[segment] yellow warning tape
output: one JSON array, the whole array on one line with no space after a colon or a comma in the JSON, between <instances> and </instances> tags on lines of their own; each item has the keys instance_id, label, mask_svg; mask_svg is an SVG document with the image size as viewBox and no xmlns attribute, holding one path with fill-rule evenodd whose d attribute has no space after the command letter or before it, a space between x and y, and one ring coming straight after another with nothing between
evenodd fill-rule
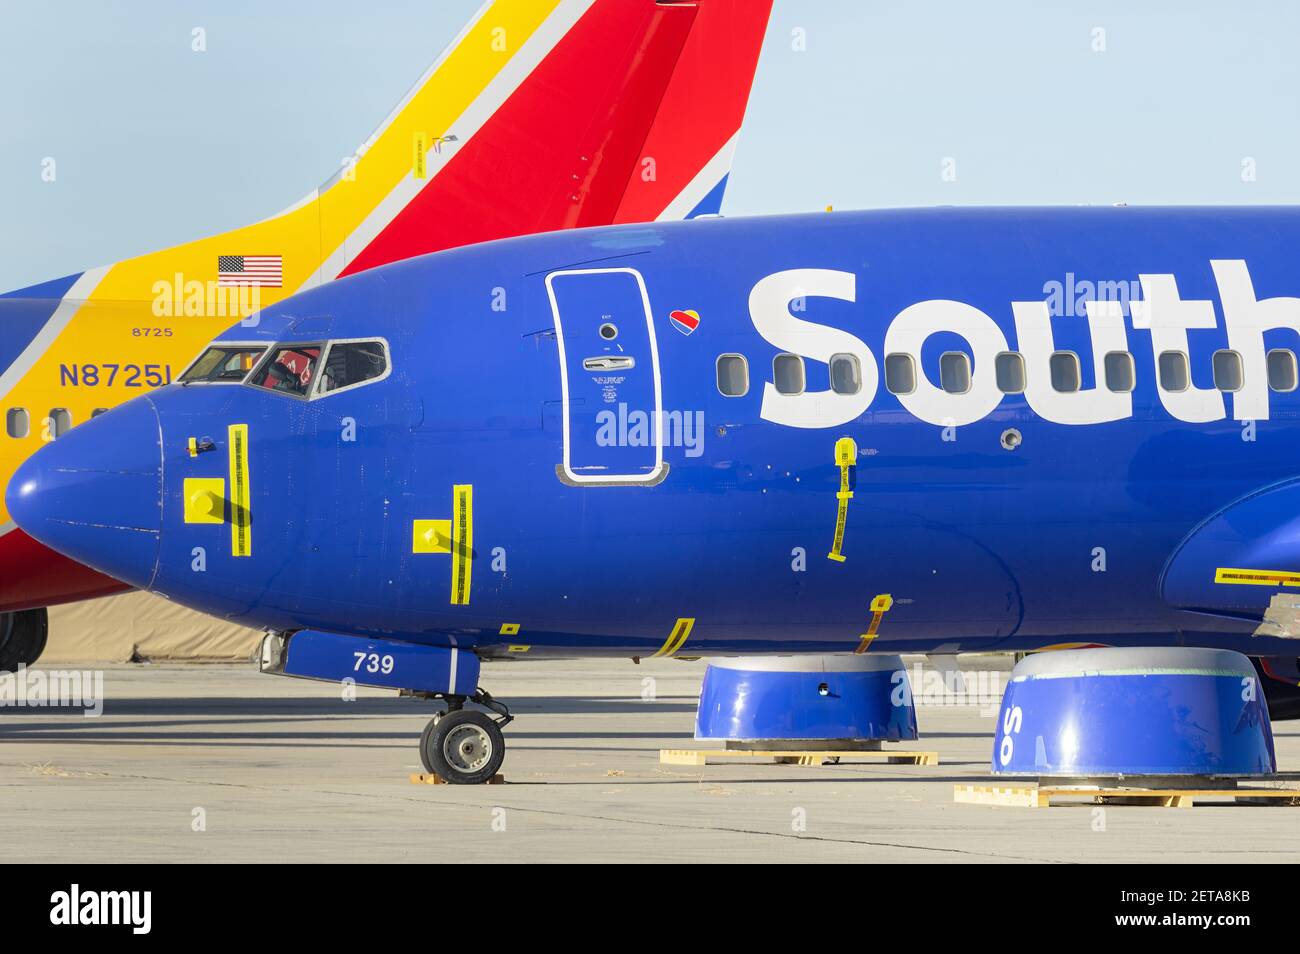
<instances>
[{"instance_id":1,"label":"yellow warning tape","mask_svg":"<svg viewBox=\"0 0 1300 954\"><path fill-rule=\"evenodd\" d=\"M670 657L680 650L691 634L696 618L679 618L669 636L661 648L655 653L653 657Z\"/></svg>"},{"instance_id":2,"label":"yellow warning tape","mask_svg":"<svg viewBox=\"0 0 1300 954\"><path fill-rule=\"evenodd\" d=\"M452 566L451 603L457 605L467 605L470 600L472 557L472 485L455 485L452 525Z\"/></svg>"},{"instance_id":3,"label":"yellow warning tape","mask_svg":"<svg viewBox=\"0 0 1300 954\"><path fill-rule=\"evenodd\" d=\"M232 531L232 557L248 557L251 553L250 483L248 459L248 426L244 424L235 424L228 427L229 454L230 502Z\"/></svg>"},{"instance_id":4,"label":"yellow warning tape","mask_svg":"<svg viewBox=\"0 0 1300 954\"><path fill-rule=\"evenodd\" d=\"M1217 568L1214 583L1271 586L1283 586L1300 587L1300 573L1285 571L1275 571L1233 568Z\"/></svg>"},{"instance_id":5,"label":"yellow warning tape","mask_svg":"<svg viewBox=\"0 0 1300 954\"><path fill-rule=\"evenodd\" d=\"M850 486L850 470L857 460L857 447L852 438L842 437L835 444L835 461L840 470L840 487L837 497L838 504L833 543L828 559L838 562L844 562L846 558L842 555L842 549L847 519L848 501L854 496Z\"/></svg>"},{"instance_id":6,"label":"yellow warning tape","mask_svg":"<svg viewBox=\"0 0 1300 954\"><path fill-rule=\"evenodd\" d=\"M871 642L876 638L884 613L888 612L893 603L891 594L880 594L874 598L870 606L873 616L866 633L861 634L859 646L854 650L855 654L861 654L866 652Z\"/></svg>"}]
</instances>

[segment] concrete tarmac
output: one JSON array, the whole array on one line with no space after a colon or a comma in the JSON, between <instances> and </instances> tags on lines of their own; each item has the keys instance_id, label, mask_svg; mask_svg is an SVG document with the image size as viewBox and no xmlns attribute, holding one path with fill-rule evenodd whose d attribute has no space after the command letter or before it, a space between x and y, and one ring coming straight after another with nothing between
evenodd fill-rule
<instances>
[{"instance_id":1,"label":"concrete tarmac","mask_svg":"<svg viewBox=\"0 0 1300 954\"><path fill-rule=\"evenodd\" d=\"M660 766L659 748L690 746L702 661L507 661L484 665L483 683L518 715L507 731L506 785L473 787L413 785L407 776L421 770L416 744L432 704L364 688L349 702L333 685L258 674L251 665L132 665L104 668L104 714L88 719L77 709L0 708L0 832L7 860L82 862L366 861L485 862L855 861L860 862L1285 862L1300 859L1300 808L1216 804L1187 809L1076 806L1034 810L953 804L953 783L987 781L995 712L967 706L922 706L920 748L939 751L942 762L933 768L869 763L806 767L735 763L694 767ZM1275 726L1280 768L1300 771L1300 722Z\"/></svg>"}]
</instances>

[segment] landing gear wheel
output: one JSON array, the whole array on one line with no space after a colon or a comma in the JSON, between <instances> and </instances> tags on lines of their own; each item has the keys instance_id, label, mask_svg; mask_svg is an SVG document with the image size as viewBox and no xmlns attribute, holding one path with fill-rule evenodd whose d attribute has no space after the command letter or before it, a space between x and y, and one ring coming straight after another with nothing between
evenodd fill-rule
<instances>
[{"instance_id":1,"label":"landing gear wheel","mask_svg":"<svg viewBox=\"0 0 1300 954\"><path fill-rule=\"evenodd\" d=\"M48 619L46 610L41 608L13 613L0 614L0 672L15 672L20 665L30 666L38 660L46 645L48 630Z\"/></svg>"},{"instance_id":2,"label":"landing gear wheel","mask_svg":"<svg viewBox=\"0 0 1300 954\"><path fill-rule=\"evenodd\" d=\"M474 710L461 709L449 711L427 725L420 740L421 757L426 770L453 784L484 784L497 774L505 755L504 738L496 721L487 714Z\"/></svg>"}]
</instances>

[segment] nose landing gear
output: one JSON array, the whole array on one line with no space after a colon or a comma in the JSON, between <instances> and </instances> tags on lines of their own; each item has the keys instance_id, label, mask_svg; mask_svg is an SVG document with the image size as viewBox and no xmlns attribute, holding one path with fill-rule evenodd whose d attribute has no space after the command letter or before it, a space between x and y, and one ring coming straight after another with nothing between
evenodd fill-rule
<instances>
[{"instance_id":1,"label":"nose landing gear","mask_svg":"<svg viewBox=\"0 0 1300 954\"><path fill-rule=\"evenodd\" d=\"M431 695L447 700L447 710L435 716L424 729L420 741L421 759L426 770L453 784L481 784L489 782L497 773L504 759L505 745L502 730L513 718L507 707L479 688L472 696L439 693ZM496 713L496 718L484 712L464 708L465 701L471 701Z\"/></svg>"}]
</instances>

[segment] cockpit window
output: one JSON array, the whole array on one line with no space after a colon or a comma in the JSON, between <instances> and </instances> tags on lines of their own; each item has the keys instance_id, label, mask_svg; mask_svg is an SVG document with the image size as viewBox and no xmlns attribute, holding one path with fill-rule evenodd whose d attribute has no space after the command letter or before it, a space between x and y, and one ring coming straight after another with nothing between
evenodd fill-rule
<instances>
[{"instance_id":1,"label":"cockpit window","mask_svg":"<svg viewBox=\"0 0 1300 954\"><path fill-rule=\"evenodd\" d=\"M232 345L212 345L183 373L179 380L183 382L227 382L236 383L243 380L266 349L263 345Z\"/></svg>"},{"instance_id":2,"label":"cockpit window","mask_svg":"<svg viewBox=\"0 0 1300 954\"><path fill-rule=\"evenodd\" d=\"M317 370L322 348L321 344L281 346L276 349L269 360L265 361L254 374L250 383L255 386L303 397L308 395L316 378Z\"/></svg>"},{"instance_id":3,"label":"cockpit window","mask_svg":"<svg viewBox=\"0 0 1300 954\"><path fill-rule=\"evenodd\" d=\"M383 376L387 370L387 359L385 345L379 341L331 343L321 375L319 393L324 394L357 385Z\"/></svg>"}]
</instances>

